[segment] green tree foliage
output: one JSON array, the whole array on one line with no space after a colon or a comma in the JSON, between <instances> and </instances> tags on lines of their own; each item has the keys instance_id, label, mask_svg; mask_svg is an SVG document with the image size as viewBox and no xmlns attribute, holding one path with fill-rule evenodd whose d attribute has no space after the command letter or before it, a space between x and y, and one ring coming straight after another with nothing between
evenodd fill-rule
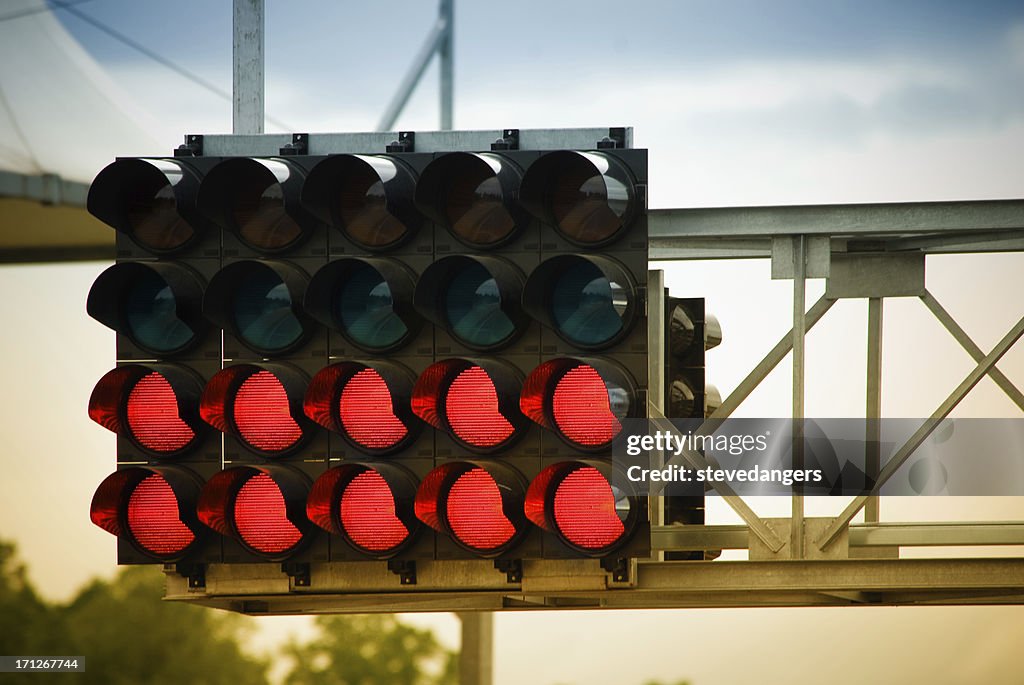
<instances>
[{"instance_id":1,"label":"green tree foliage","mask_svg":"<svg viewBox=\"0 0 1024 685\"><path fill-rule=\"evenodd\" d=\"M245 654L239 646L245 637L248 618L175 602L162 602L163 575L156 566L135 566L122 569L115 582L93 581L62 611L70 641L62 653L85 655L89 681L109 685L153 683L177 683L231 685L266 683L267 662Z\"/></svg>"},{"instance_id":2,"label":"green tree foliage","mask_svg":"<svg viewBox=\"0 0 1024 685\"><path fill-rule=\"evenodd\" d=\"M61 648L66 642L60 619L55 609L47 605L40 599L27 579L25 568L17 559L13 545L0 540L0 654L9 656L22 655L52 655L66 653ZM4 674L0 679L5 683L39 683L37 674L26 673L22 674Z\"/></svg>"},{"instance_id":3,"label":"green tree foliage","mask_svg":"<svg viewBox=\"0 0 1024 685\"><path fill-rule=\"evenodd\" d=\"M287 685L447 685L457 682L457 663L456 654L440 645L431 631L417 628L400 622L392 615L359 615L355 616L323 616L316 618L320 636L309 642L288 644L284 652L294 660L294 666L286 680Z\"/></svg>"},{"instance_id":4,"label":"green tree foliage","mask_svg":"<svg viewBox=\"0 0 1024 685\"><path fill-rule=\"evenodd\" d=\"M30 656L80 655L86 659L86 673L61 676L75 682L108 685L186 684L191 685L257 685L267 682L268 660L248 655L241 647L254 624L248 617L180 603L162 601L164 577L158 566L123 567L113 581L93 580L68 605L47 604L34 590L12 544L0 540L0 654ZM288 643L282 653L295 663L287 685L448 685L456 682L456 654L440 646L432 632L401 623L392 615L318 617L319 636L309 643ZM0 683L48 683L45 675L26 673L0 675Z\"/></svg>"}]
</instances>

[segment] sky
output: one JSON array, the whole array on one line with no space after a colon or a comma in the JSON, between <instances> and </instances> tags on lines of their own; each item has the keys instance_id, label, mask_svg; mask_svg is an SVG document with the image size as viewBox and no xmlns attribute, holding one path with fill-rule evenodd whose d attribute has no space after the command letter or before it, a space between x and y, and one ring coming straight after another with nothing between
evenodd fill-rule
<instances>
[{"instance_id":1,"label":"sky","mask_svg":"<svg viewBox=\"0 0 1024 685\"><path fill-rule=\"evenodd\" d=\"M635 145L650 148L651 207L681 207L1021 198L1024 179L1024 4L1008 2L566 2L456 0L455 127L473 129L633 125ZM647 677L705 683L821 682L823 671L830 682L1005 682L1024 634L1021 608L969 608L776 609L504 614L496 618L496 682L640 684ZM5 330L0 342L0 426L11 476L1 487L0 536L16 539L43 593L65 599L89 576L114 572L114 539L88 523L86 511L94 488L113 467L114 437L87 419L85 407L94 383L113 365L114 335L84 314L85 294L104 263L0 268L0 291L20 294L0 301ZM358 131L373 129L436 16L435 2L267 1L267 113L288 126L267 125L267 131ZM792 284L770 280L767 260L661 264L674 296L704 296L723 324L724 343L709 354L709 376L726 394L790 326ZM63 9L55 17L107 74L158 147L117 154L166 154L188 133L230 132L231 104L125 46ZM142 3L130 0L87 0L74 8L229 92L231 87L231 3L227 0ZM916 300L886 301L883 407L886 416L926 416L973 367L969 358ZM1022 314L1014 294L1024 287L1020 254L928 258L928 287L984 350L990 348ZM808 335L807 413L817 416L857 416L863 411L865 302L844 300ZM886 520L1024 518L1024 507L1014 498L885 502L881 510ZM432 65L395 129L430 130L438 127L437 69ZM791 372L786 361L742 407L741 416L785 416ZM958 416L1019 416L1019 411L986 379L957 410ZM1018 345L999 366L1013 379L1024 379L1024 346ZM458 625L449 616L417 616L454 643ZM265 620L267 645L284 630L302 630L303 620ZM735 522L722 503L711 503L713 522ZM757 501L760 513L778 515L788 502ZM608 659L604 641L614 636L625 655ZM50 562L56 549L77 561L61 567ZM808 286L809 304L824 288L817 280ZM836 503L812 504L824 516ZM792 634L788 647L770 638Z\"/></svg>"}]
</instances>

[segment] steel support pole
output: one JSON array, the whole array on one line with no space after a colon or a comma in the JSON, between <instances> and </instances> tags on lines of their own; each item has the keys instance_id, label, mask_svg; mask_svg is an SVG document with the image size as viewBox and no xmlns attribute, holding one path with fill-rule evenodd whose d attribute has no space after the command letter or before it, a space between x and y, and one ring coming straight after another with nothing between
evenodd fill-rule
<instances>
[{"instance_id":1,"label":"steel support pole","mask_svg":"<svg viewBox=\"0 0 1024 685\"><path fill-rule=\"evenodd\" d=\"M459 685L493 685L493 612L460 612L458 615L461 621L461 647L459 661Z\"/></svg>"},{"instance_id":2,"label":"steel support pole","mask_svg":"<svg viewBox=\"0 0 1024 685\"><path fill-rule=\"evenodd\" d=\"M806 239L804 235L793 237L794 280L793 311L793 375L792 380L793 460L792 469L797 470L802 469L804 460L803 439L805 360L804 348L806 331L805 307L806 303ZM802 486L794 484L794 493L792 497L790 541L792 559L804 558L804 499Z\"/></svg>"},{"instance_id":3,"label":"steel support pole","mask_svg":"<svg viewBox=\"0 0 1024 685\"><path fill-rule=\"evenodd\" d=\"M265 21L264 0L233 0L233 99L232 132L237 135L263 134L264 130L265 105L264 86L265 79L264 64L264 31Z\"/></svg>"},{"instance_id":4,"label":"steel support pole","mask_svg":"<svg viewBox=\"0 0 1024 685\"><path fill-rule=\"evenodd\" d=\"M868 298L868 328L867 351L865 460L866 475L871 479L877 479L880 468L880 433L882 366L883 298ZM880 503L878 495L872 495L868 500L865 507L865 521L869 523L879 522Z\"/></svg>"},{"instance_id":5,"label":"steel support pole","mask_svg":"<svg viewBox=\"0 0 1024 685\"><path fill-rule=\"evenodd\" d=\"M878 480L870 493L856 497L837 518L835 518L816 543L822 551L830 545L866 503L870 496L877 494L880 489L907 460L970 391L994 366L1017 341L1024 333L1024 317L999 341L993 349L957 387L936 410L893 456L881 471Z\"/></svg>"},{"instance_id":6,"label":"steel support pole","mask_svg":"<svg viewBox=\"0 0 1024 685\"><path fill-rule=\"evenodd\" d=\"M377 126L377 131L387 131L391 130L418 84L435 53L442 50L446 41L451 41L450 26L445 15L446 3L450 11L453 0L442 0L438 18L413 61L412 65L401 82L393 98L388 105ZM442 111L442 128L447 128L443 125L444 109L444 64L442 63L441 71ZM449 56L451 52L449 44Z\"/></svg>"},{"instance_id":7,"label":"steel support pole","mask_svg":"<svg viewBox=\"0 0 1024 685\"><path fill-rule=\"evenodd\" d=\"M453 72L454 0L440 0L440 18L444 23L444 33L438 47L440 74L440 130L453 130Z\"/></svg>"},{"instance_id":8,"label":"steel support pole","mask_svg":"<svg viewBox=\"0 0 1024 685\"><path fill-rule=\"evenodd\" d=\"M664 270L649 270L647 280L648 360L648 401L650 406L656 408L661 415L665 415L666 409L664 401L668 380L665 376L667 350L666 345L666 320L661 314L665 307L665 287ZM649 515L653 526L664 525L665 518L664 513L665 497L652 493L649 499ZM659 451L654 467L664 468L664 453Z\"/></svg>"}]
</instances>

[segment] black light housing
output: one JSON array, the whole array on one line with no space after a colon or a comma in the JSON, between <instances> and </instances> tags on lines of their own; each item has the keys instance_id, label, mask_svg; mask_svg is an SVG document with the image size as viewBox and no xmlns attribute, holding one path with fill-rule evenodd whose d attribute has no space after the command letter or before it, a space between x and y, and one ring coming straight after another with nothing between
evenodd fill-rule
<instances>
[{"instance_id":1,"label":"black light housing","mask_svg":"<svg viewBox=\"0 0 1024 685\"><path fill-rule=\"evenodd\" d=\"M414 301L417 310L431 322L446 329L460 343L476 351L492 351L506 346L523 332L528 320L521 307L524 276L514 264L502 258L485 256L452 255L435 261L422 274L416 288Z\"/></svg>"},{"instance_id":2,"label":"black light housing","mask_svg":"<svg viewBox=\"0 0 1024 685\"><path fill-rule=\"evenodd\" d=\"M179 160L158 158L126 158L117 160L101 170L90 187L87 202L88 211L103 222L131 238L134 243L151 254L159 256L174 254L188 248L200 238L206 223L196 208L196 200L201 178L194 170Z\"/></svg>"},{"instance_id":3,"label":"black light housing","mask_svg":"<svg viewBox=\"0 0 1024 685\"><path fill-rule=\"evenodd\" d=\"M411 238L424 222L412 201L417 179L412 170L397 158L381 155L342 154L329 156L316 164L310 171L303 186L300 197L303 207L323 222L336 228L358 247L373 252L380 252L394 249Z\"/></svg>"},{"instance_id":4,"label":"black light housing","mask_svg":"<svg viewBox=\"0 0 1024 685\"><path fill-rule=\"evenodd\" d=\"M412 339L422 326L422 319L413 306L415 276L401 261L386 258L346 258L330 262L318 270L310 281L304 297L304 309L309 315L328 328L338 331L352 344L368 352L382 354L402 347Z\"/></svg>"},{"instance_id":5,"label":"black light housing","mask_svg":"<svg viewBox=\"0 0 1024 685\"><path fill-rule=\"evenodd\" d=\"M451 235L464 244L475 249L489 249L498 247L512 240L527 223L528 218L517 201L522 174L518 166L506 157L491 153L451 152L435 158L424 170L416 186L415 202L420 211L434 222L445 227Z\"/></svg>"},{"instance_id":6,"label":"black light housing","mask_svg":"<svg viewBox=\"0 0 1024 685\"><path fill-rule=\"evenodd\" d=\"M523 308L534 319L554 330L557 335L571 345L586 350L602 350L619 342L629 333L636 319L643 314L637 285L629 270L616 260L600 255L570 254L556 256L542 262L527 278L523 291Z\"/></svg>"},{"instance_id":7,"label":"black light housing","mask_svg":"<svg viewBox=\"0 0 1024 685\"><path fill-rule=\"evenodd\" d=\"M187 470L177 467L153 466L133 466L116 471L105 479L96 490L90 505L90 518L94 524L112 534L126 540L143 555L165 562L177 561L193 550L205 535L196 513L201 485L197 477Z\"/></svg>"},{"instance_id":8,"label":"black light housing","mask_svg":"<svg viewBox=\"0 0 1024 685\"><path fill-rule=\"evenodd\" d=\"M432 364L419 376L413 389L411 401L412 411L425 422L437 429L445 432L466 449L478 453L492 453L504 450L516 442L524 434L528 424L520 410L518 401L522 378L517 369L504 361L491 358L451 358Z\"/></svg>"},{"instance_id":9,"label":"black light housing","mask_svg":"<svg viewBox=\"0 0 1024 685\"><path fill-rule=\"evenodd\" d=\"M197 198L197 207L201 213L220 228L237 236L241 242L253 250L270 255L289 251L307 239L312 232L315 221L300 203L300 194L305 174L301 168L284 158L261 158L240 157L226 159L215 166L206 174L200 185Z\"/></svg>"},{"instance_id":10,"label":"black light housing","mask_svg":"<svg viewBox=\"0 0 1024 685\"><path fill-rule=\"evenodd\" d=\"M415 497L415 511L417 518L436 530L447 535L462 548L478 556L489 558L499 556L516 546L530 528L523 509L526 481L518 471L504 463L480 460L476 461L452 461L432 470L421 482Z\"/></svg>"},{"instance_id":11,"label":"black light housing","mask_svg":"<svg viewBox=\"0 0 1024 685\"><path fill-rule=\"evenodd\" d=\"M324 472L314 483L307 499L306 512L309 519L317 526L340 537L357 552L376 559L391 558L406 549L414 540L422 525L415 515L414 506L417 484L412 474L397 464L361 462L349 462Z\"/></svg>"},{"instance_id":12,"label":"black light housing","mask_svg":"<svg viewBox=\"0 0 1024 685\"><path fill-rule=\"evenodd\" d=\"M222 470L209 479L203 487L196 507L199 520L208 527L225 536L235 540L250 553L274 561L286 560L300 550L308 541L313 527L306 515L305 506L310 487L309 481L299 470L283 465L264 464L257 466L239 466Z\"/></svg>"},{"instance_id":13,"label":"black light housing","mask_svg":"<svg viewBox=\"0 0 1024 685\"><path fill-rule=\"evenodd\" d=\"M304 414L302 402L309 382L308 377L297 368L285 363L264 362L257 364L236 364L228 366L214 375L206 385L200 398L199 413L204 422L222 432L234 436L250 451L264 458L280 458L293 454L303 446L315 428Z\"/></svg>"},{"instance_id":14,"label":"black light housing","mask_svg":"<svg viewBox=\"0 0 1024 685\"><path fill-rule=\"evenodd\" d=\"M553 431L568 445L574 449L589 452L605 451L622 428L621 421L627 418L643 416L646 408L640 405L635 382L620 365L608 359L584 357L560 357L546 361L531 371L523 384L520 399L520 409L525 416L539 425Z\"/></svg>"},{"instance_id":15,"label":"black light housing","mask_svg":"<svg viewBox=\"0 0 1024 685\"><path fill-rule=\"evenodd\" d=\"M600 152L570 151L555 151L544 154L531 165L523 177L519 201L528 212L543 222L554 227L569 242L583 248L600 248L618 239L622 231L629 226L637 210L635 181L626 166L612 155Z\"/></svg>"},{"instance_id":16,"label":"black light housing","mask_svg":"<svg viewBox=\"0 0 1024 685\"><path fill-rule=\"evenodd\" d=\"M645 518L643 500L633 492L625 492L613 483L611 463L594 460L574 460L554 464L541 471L530 484L525 498L524 509L526 517L537 526L556 535L561 542L575 551L590 557L602 557L610 555L629 541L635 532L640 521ZM617 478L614 482L626 482L626 478Z\"/></svg>"},{"instance_id":17,"label":"black light housing","mask_svg":"<svg viewBox=\"0 0 1024 685\"><path fill-rule=\"evenodd\" d=\"M117 367L103 376L94 388L89 400L89 415L91 419L111 431L130 440L135 446L157 459L172 459L193 450L206 431L206 425L199 417L199 400L203 387L202 379L188 367L172 364L130 364Z\"/></svg>"},{"instance_id":18,"label":"black light housing","mask_svg":"<svg viewBox=\"0 0 1024 685\"><path fill-rule=\"evenodd\" d=\"M99 322L125 336L136 346L154 357L166 357L179 354L191 348L201 340L209 326L202 315L202 303L205 284L201 276L190 268L175 262L121 262L105 270L92 285L87 300L87 313Z\"/></svg>"},{"instance_id":19,"label":"black light housing","mask_svg":"<svg viewBox=\"0 0 1024 685\"><path fill-rule=\"evenodd\" d=\"M286 354L302 346L312 334L315 324L306 314L302 307L309 278L303 270L287 262L266 260L242 260L230 264L216 273L210 282L203 300L203 312L208 319L234 336L244 345L264 357Z\"/></svg>"},{"instance_id":20,"label":"black light housing","mask_svg":"<svg viewBox=\"0 0 1024 685\"><path fill-rule=\"evenodd\" d=\"M394 453L404 448L418 437L422 424L412 413L411 400L415 378L410 370L398 363L384 360L356 360L336 363L322 369L315 374L306 391L303 406L306 416L320 425L343 436L348 443L361 452L373 455L385 455Z\"/></svg>"}]
</instances>

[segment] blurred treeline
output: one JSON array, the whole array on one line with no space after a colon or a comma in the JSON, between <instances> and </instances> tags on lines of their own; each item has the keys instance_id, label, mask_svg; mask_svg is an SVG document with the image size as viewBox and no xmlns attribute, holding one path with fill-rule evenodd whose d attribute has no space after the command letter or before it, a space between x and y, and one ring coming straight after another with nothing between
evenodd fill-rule
<instances>
[{"instance_id":1,"label":"blurred treeline","mask_svg":"<svg viewBox=\"0 0 1024 685\"><path fill-rule=\"evenodd\" d=\"M392 615L317 617L318 635L309 641L284 644L278 653L256 654L242 647L255 627L253 618L175 602L162 602L163 575L158 566L123 567L113 581L94 580L65 605L44 601L32 586L12 544L0 541L0 656L85 656L85 674L0 674L0 683L27 683L34 685L52 681L114 685L185 683L192 685L256 685L267 683L273 662L284 659L289 665L283 680L288 685L446 685L457 682L457 654L441 646L432 632L401 623Z\"/></svg>"}]
</instances>

